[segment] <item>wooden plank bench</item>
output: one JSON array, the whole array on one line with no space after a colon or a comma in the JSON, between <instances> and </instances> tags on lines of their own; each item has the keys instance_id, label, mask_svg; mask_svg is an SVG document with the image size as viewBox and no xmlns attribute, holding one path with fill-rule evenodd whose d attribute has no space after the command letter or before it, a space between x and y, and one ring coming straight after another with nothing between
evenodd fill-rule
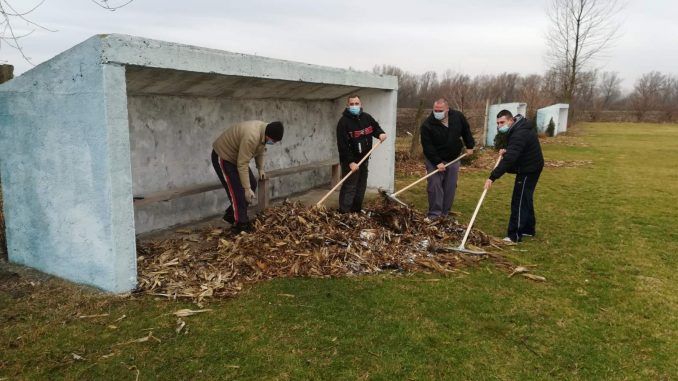
<instances>
[{"instance_id":1,"label":"wooden plank bench","mask_svg":"<svg viewBox=\"0 0 678 381\"><path fill-rule=\"evenodd\" d=\"M326 160L292 167L266 171L267 179L263 180L258 180L257 193L257 211L262 211L268 207L270 203L268 191L268 183L271 179L301 172L323 168L331 167L331 186L336 185L340 179L341 175L339 163L335 160ZM211 191L223 188L221 182L215 182L185 187L143 195L135 195L133 199L133 203L135 207L139 207L159 202L168 201L179 198Z\"/></svg>"}]
</instances>

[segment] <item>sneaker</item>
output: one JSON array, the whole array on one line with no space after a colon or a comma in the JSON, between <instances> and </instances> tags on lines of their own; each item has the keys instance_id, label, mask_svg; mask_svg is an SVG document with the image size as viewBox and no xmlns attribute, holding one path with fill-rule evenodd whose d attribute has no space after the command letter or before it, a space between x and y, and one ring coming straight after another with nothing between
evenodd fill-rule
<instances>
[{"instance_id":1,"label":"sneaker","mask_svg":"<svg viewBox=\"0 0 678 381\"><path fill-rule=\"evenodd\" d=\"M248 223L238 223L234 225L231 226L231 230L236 234L240 234L242 232L252 232L254 228L251 222L246 222Z\"/></svg>"},{"instance_id":2,"label":"sneaker","mask_svg":"<svg viewBox=\"0 0 678 381\"><path fill-rule=\"evenodd\" d=\"M534 234L527 234L523 233L522 236L525 237L534 237Z\"/></svg>"},{"instance_id":3,"label":"sneaker","mask_svg":"<svg viewBox=\"0 0 678 381\"><path fill-rule=\"evenodd\" d=\"M515 243L513 244L517 243L511 239L511 238L507 236L502 239L503 242L510 243Z\"/></svg>"}]
</instances>

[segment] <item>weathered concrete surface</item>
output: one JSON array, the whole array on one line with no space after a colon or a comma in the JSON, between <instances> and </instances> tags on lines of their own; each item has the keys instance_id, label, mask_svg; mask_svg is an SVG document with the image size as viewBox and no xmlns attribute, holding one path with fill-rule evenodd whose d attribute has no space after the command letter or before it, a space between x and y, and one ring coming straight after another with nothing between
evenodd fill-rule
<instances>
[{"instance_id":1,"label":"weathered concrete surface","mask_svg":"<svg viewBox=\"0 0 678 381\"><path fill-rule=\"evenodd\" d=\"M369 186L393 189L397 78L245 55L121 35L97 35L0 87L0 173L4 195L9 259L78 282L94 285L109 291L126 291L136 286L135 218L141 230L157 228L205 216L225 208L224 193L217 191L133 210L132 192L152 192L215 180L209 160L212 141L229 123L246 119L282 120L288 127L283 145L272 148L266 165L272 169L336 157L335 126L349 93L359 92L367 111L377 118L391 138L371 160ZM306 189L330 179L326 169L272 181L272 197Z\"/></svg>"},{"instance_id":2,"label":"weathered concrete surface","mask_svg":"<svg viewBox=\"0 0 678 381\"><path fill-rule=\"evenodd\" d=\"M540 132L546 132L550 120L553 119L556 127L554 131L554 136L567 131L567 127L569 106L568 104L556 104L537 110L537 116L536 121L537 127Z\"/></svg>"},{"instance_id":3,"label":"weathered concrete surface","mask_svg":"<svg viewBox=\"0 0 678 381\"><path fill-rule=\"evenodd\" d=\"M210 156L212 142L229 126L243 120L256 119L268 121L281 120L286 127L285 136L282 142L267 149L265 168L271 170L338 158L335 140L336 115L332 101L298 101L255 99L236 99L193 97L152 96L129 96L129 123L132 146L132 166L134 195L138 195L218 181L213 169ZM216 191L136 208L135 215L137 233L163 228L223 212L228 203L225 191ZM330 167L323 170L311 171L270 180L270 197L281 197L330 182ZM253 161L251 167L256 172Z\"/></svg>"},{"instance_id":4,"label":"weathered concrete surface","mask_svg":"<svg viewBox=\"0 0 678 381\"><path fill-rule=\"evenodd\" d=\"M494 139L497 133L497 129L496 116L500 111L505 109L509 111L514 115L519 114L526 115L527 109L527 103L514 102L512 103L506 103L490 105L488 112L487 125L485 126L486 130L486 140L485 142L486 146L494 146Z\"/></svg>"},{"instance_id":5,"label":"weathered concrete surface","mask_svg":"<svg viewBox=\"0 0 678 381\"><path fill-rule=\"evenodd\" d=\"M337 85L360 88L371 88L389 90L397 90L397 80L396 76L381 75L269 58L229 52L120 34L112 34L92 37L102 39L102 62L149 68L159 68L200 73L211 73L225 75L332 85Z\"/></svg>"},{"instance_id":6,"label":"weathered concrete surface","mask_svg":"<svg viewBox=\"0 0 678 381\"><path fill-rule=\"evenodd\" d=\"M126 104L119 101L124 95L124 80L122 68L100 65L100 40L90 39L7 83L0 85L0 163L7 230L8 258L13 262L22 264L81 283L89 284L111 291L127 291L136 285L136 266L129 166L129 140L126 124Z\"/></svg>"}]
</instances>

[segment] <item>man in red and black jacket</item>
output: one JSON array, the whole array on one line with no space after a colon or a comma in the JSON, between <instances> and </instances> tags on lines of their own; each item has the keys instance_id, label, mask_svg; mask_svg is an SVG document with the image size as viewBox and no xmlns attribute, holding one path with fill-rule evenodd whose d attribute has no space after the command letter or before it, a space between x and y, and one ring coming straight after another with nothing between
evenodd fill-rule
<instances>
[{"instance_id":1,"label":"man in red and black jacket","mask_svg":"<svg viewBox=\"0 0 678 381\"><path fill-rule=\"evenodd\" d=\"M383 142L387 138L385 133L374 118L370 114L363 112L361 101L358 95L350 95L347 100L347 106L337 124L337 143L342 171L342 176L346 176L350 172L354 172L342 185L339 197L339 210L343 213L361 211L367 182L369 159L364 161L359 167L357 163L372 149L372 139L376 138Z\"/></svg>"}]
</instances>

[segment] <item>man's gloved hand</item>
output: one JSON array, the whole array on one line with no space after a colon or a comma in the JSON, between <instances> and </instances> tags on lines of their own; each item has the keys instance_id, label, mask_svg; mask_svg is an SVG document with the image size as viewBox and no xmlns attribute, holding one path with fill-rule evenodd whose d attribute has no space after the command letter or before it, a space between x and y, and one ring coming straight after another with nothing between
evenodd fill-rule
<instances>
[{"instance_id":1,"label":"man's gloved hand","mask_svg":"<svg viewBox=\"0 0 678 381\"><path fill-rule=\"evenodd\" d=\"M446 164L442 162L440 163L436 166L438 171L443 172L445 172L446 168L445 165Z\"/></svg>"},{"instance_id":2,"label":"man's gloved hand","mask_svg":"<svg viewBox=\"0 0 678 381\"><path fill-rule=\"evenodd\" d=\"M255 194L253 190L250 188L249 188L245 190L245 197L248 204L252 204L255 198Z\"/></svg>"},{"instance_id":3,"label":"man's gloved hand","mask_svg":"<svg viewBox=\"0 0 678 381\"><path fill-rule=\"evenodd\" d=\"M262 169L261 168L258 172L259 174L259 178L260 180L264 180L267 179L266 174L266 172Z\"/></svg>"}]
</instances>

